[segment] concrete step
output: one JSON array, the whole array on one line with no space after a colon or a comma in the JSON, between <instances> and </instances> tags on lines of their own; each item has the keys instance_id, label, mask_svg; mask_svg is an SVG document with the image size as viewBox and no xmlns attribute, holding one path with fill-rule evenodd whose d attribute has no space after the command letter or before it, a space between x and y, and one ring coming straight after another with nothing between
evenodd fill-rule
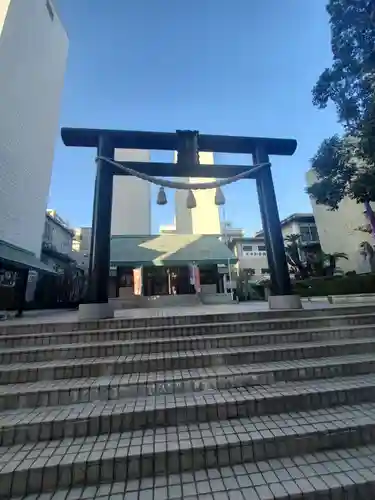
<instances>
[{"instance_id":1,"label":"concrete step","mask_svg":"<svg viewBox=\"0 0 375 500\"><path fill-rule=\"evenodd\" d=\"M297 381L337 377L348 377L358 375L371 374L375 372L375 354L362 354L358 355L338 356L324 358L262 363L251 365L234 365L184 370L173 370L165 372L137 373L90 378L67 379L0 386L0 410L64 405L94 401L103 401L168 394L179 394L217 389L221 390L238 387L248 387L286 381Z\"/></svg>"},{"instance_id":2,"label":"concrete step","mask_svg":"<svg viewBox=\"0 0 375 500\"><path fill-rule=\"evenodd\" d=\"M225 348L204 350L182 351L167 353L161 353L141 354L125 356L108 356L97 358L80 358L77 350L75 358L40 362L31 362L0 365L0 384L6 384L87 377L93 377L155 371L164 371L178 369L198 368L225 365L248 364L253 363L336 356L374 352L375 348L375 338L360 338L356 339L332 340L321 342L311 342L232 348Z\"/></svg>"},{"instance_id":3,"label":"concrete step","mask_svg":"<svg viewBox=\"0 0 375 500\"><path fill-rule=\"evenodd\" d=\"M123 341L115 341L92 343L78 343L58 345L36 346L21 347L0 349L0 364L10 364L18 362L34 362L95 357L124 356L139 354L163 353L181 351L200 351L223 348L231 348L291 343L314 342L332 340L364 338L374 338L374 325L332 329L303 331L271 332L260 334L239 333L208 335L203 335L192 337L183 337L167 339L155 339Z\"/></svg>"},{"instance_id":4,"label":"concrete step","mask_svg":"<svg viewBox=\"0 0 375 500\"><path fill-rule=\"evenodd\" d=\"M284 332L285 336L300 331L318 332L322 329L332 330L363 326L375 326L375 312L367 314L335 315L302 317L274 318L270 320L224 321L218 323L210 323L152 326L146 328L142 327L122 328L107 328L91 330L87 330L35 333L24 333L0 335L0 348L6 348L26 346L34 346L81 343L98 343L112 341L129 341L157 339L167 339L193 337L204 335L214 335L238 333L256 334L260 336L266 334L276 334Z\"/></svg>"},{"instance_id":5,"label":"concrete step","mask_svg":"<svg viewBox=\"0 0 375 500\"><path fill-rule=\"evenodd\" d=\"M108 500L189 500L312 500L316 499L327 500L370 500L375 498L375 445L319 452L287 458L277 458L269 460L224 467L204 469L176 474L164 475L134 480L112 482L65 490L59 490L55 493L43 494L43 500L50 500L59 498L73 500L81 499ZM23 500L35 500L35 495L23 497Z\"/></svg>"},{"instance_id":6,"label":"concrete step","mask_svg":"<svg viewBox=\"0 0 375 500\"><path fill-rule=\"evenodd\" d=\"M375 314L375 305L361 304L310 308L298 310L263 310L259 311L247 310L234 304L229 306L224 305L205 308L188 308L185 315L183 308L179 311L171 309L170 315L162 314L149 317L143 314L141 309L138 313L140 317L124 318L118 318L107 320L72 322L32 322L28 323L24 322L12 324L11 323L0 325L0 335L11 335L45 333L70 332L82 331L142 328L169 326L181 326L201 324L205 323L212 324L219 324L229 322L255 321L260 320L271 321L279 319L286 319L356 315Z\"/></svg>"},{"instance_id":7,"label":"concrete step","mask_svg":"<svg viewBox=\"0 0 375 500\"><path fill-rule=\"evenodd\" d=\"M374 443L375 437L375 404L369 404L259 417L234 419L128 432L107 434L100 437L72 438L0 448L0 490L2 498L51 491L77 486L84 486L151 477L229 466L295 456L341 448L354 448Z\"/></svg>"},{"instance_id":8,"label":"concrete step","mask_svg":"<svg viewBox=\"0 0 375 500\"><path fill-rule=\"evenodd\" d=\"M108 341L65 344L59 345L55 344L47 345L0 348L0 364L9 364L17 362L35 362L79 358L117 356L181 351L206 350L219 348L244 347L262 345L272 345L280 343L289 343L312 342L331 340L358 338L374 338L374 326L370 325L306 330L271 331L260 333L241 333L201 335L190 337L186 336L171 338L130 340L126 341Z\"/></svg>"},{"instance_id":9,"label":"concrete step","mask_svg":"<svg viewBox=\"0 0 375 500\"><path fill-rule=\"evenodd\" d=\"M278 383L273 385L223 390L213 390L199 393L119 399L115 401L100 401L42 408L3 411L0 415L0 446L73 437L84 437L110 433L191 423L243 417L249 417L310 409L328 408L336 405L365 403L375 401L375 375L338 378L327 380L316 380L305 382Z\"/></svg>"}]
</instances>

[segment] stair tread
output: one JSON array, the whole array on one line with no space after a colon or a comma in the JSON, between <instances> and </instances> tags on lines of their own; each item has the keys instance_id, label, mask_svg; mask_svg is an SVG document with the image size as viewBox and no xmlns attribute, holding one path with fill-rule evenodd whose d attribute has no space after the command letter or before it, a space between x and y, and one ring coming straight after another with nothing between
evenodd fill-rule
<instances>
[{"instance_id":1,"label":"stair tread","mask_svg":"<svg viewBox=\"0 0 375 500\"><path fill-rule=\"evenodd\" d=\"M217 321L210 322L192 323L180 324L178 323L174 324L139 326L118 327L114 328L98 328L90 329L57 331L52 329L51 331L45 331L37 333L11 333L0 330L0 338L24 338L75 335L81 335L104 332L130 331L143 330L169 330L185 328L192 329L205 326L209 327L218 325ZM284 323L297 323L301 321L307 321L336 320L340 319L345 320L347 326L347 320L373 317L375 322L375 307L371 312L330 315L329 314L320 316L315 314L313 309L309 310L312 315L292 316L284 317L280 316L268 317L261 319L241 319L240 316L238 320L222 321L219 324L220 326L238 324L261 324ZM358 305L358 308L364 307L365 310L368 306L362 306ZM119 322L124 318L118 318L117 321ZM228 313L224 315L232 315L232 313Z\"/></svg>"},{"instance_id":2,"label":"stair tread","mask_svg":"<svg viewBox=\"0 0 375 500\"><path fill-rule=\"evenodd\" d=\"M262 335L267 336L271 336L288 335L294 333L327 332L341 330L372 329L374 325L366 323L364 324L352 324L325 326L320 326L304 328L273 329L263 330L257 330L245 332L215 333L207 333L179 335L171 337L151 337L153 336L123 340L99 341L81 342L79 341L36 345L27 346L22 344L15 347L1 347L0 352L7 352L13 350L26 350L26 346L31 350L46 349L61 345L68 346L80 345L102 345L118 343L118 344L129 343L134 344L174 342L178 341L210 339L219 338L227 338L229 335L235 337L249 337ZM39 338L60 337L83 337L95 334L115 332L130 332L135 329L114 329L110 330L100 330L64 332L58 333L25 334L0 336L0 341L5 340L17 340ZM213 325L201 324L187 325L191 328L205 326L211 326ZM251 321L247 321L239 324L247 323L252 324L257 322ZM233 322L228 323L221 323L220 326L233 324ZM375 314L367 315L373 317L375 323ZM137 330L144 330L144 327ZM358 316L362 318L363 314Z\"/></svg>"},{"instance_id":3,"label":"stair tread","mask_svg":"<svg viewBox=\"0 0 375 500\"><path fill-rule=\"evenodd\" d=\"M171 358L196 357L199 356L217 356L234 353L273 351L286 351L295 349L299 349L303 350L310 347L322 347L322 341L295 343L287 343L272 345L264 345L233 347L193 350L182 350L170 352L151 353L143 354L134 354L115 356L111 356L80 358L72 358L51 360L35 362L25 362L5 364L0 365L0 371L9 371L22 368L33 369L48 367L83 364L102 363L131 362L135 361ZM375 344L375 338L357 338L351 339L328 340L324 341L324 346L336 346L366 344Z\"/></svg>"},{"instance_id":4,"label":"stair tread","mask_svg":"<svg viewBox=\"0 0 375 500\"><path fill-rule=\"evenodd\" d=\"M94 460L119 458L129 456L148 456L178 450L213 448L229 445L234 446L267 439L273 440L287 436L300 437L317 433L331 433L375 425L375 402L360 405L342 406L333 408L271 415L206 422L117 433L57 440L0 447L0 475L25 469L41 468L64 463L88 463Z\"/></svg>"},{"instance_id":5,"label":"stair tread","mask_svg":"<svg viewBox=\"0 0 375 500\"><path fill-rule=\"evenodd\" d=\"M116 500L124 498L128 500L164 500L173 499L196 500L205 498L223 500L284 500L289 499L300 500L313 493L321 494L352 489L359 493L358 488L365 488L367 484L375 484L375 445L370 445L356 448L349 448L257 462L195 471L143 479L72 488L43 494L43 500L52 500L56 494L62 499L77 500L75 499ZM22 500L35 500L35 495L28 495Z\"/></svg>"},{"instance_id":6,"label":"stair tread","mask_svg":"<svg viewBox=\"0 0 375 500\"><path fill-rule=\"evenodd\" d=\"M187 335L171 337L150 337L137 339L121 340L93 341L49 344L28 346L22 345L14 347L0 347L0 355L3 354L18 352L27 352L76 349L90 347L108 347L122 345L144 345L161 344L177 342L201 341L219 339L236 338L240 338L264 336L283 336L293 334L300 334L314 332L325 332L348 330L369 330L374 328L374 325L369 325L351 325L328 327L291 329L244 332L238 332L209 334ZM260 344L265 346L270 344Z\"/></svg>"},{"instance_id":7,"label":"stair tread","mask_svg":"<svg viewBox=\"0 0 375 500\"><path fill-rule=\"evenodd\" d=\"M202 368L181 369L155 372L143 372L128 374L96 377L50 380L43 381L0 385L0 395L13 394L20 394L30 392L58 390L86 389L97 387L107 387L123 385L147 385L159 383L177 382L181 381L230 376L238 376L249 374L269 373L276 370L301 369L331 365L337 365L375 361L375 353L368 353L364 354L354 354L342 356L336 356L285 361L273 361L264 363L225 365Z\"/></svg>"},{"instance_id":8,"label":"stair tread","mask_svg":"<svg viewBox=\"0 0 375 500\"><path fill-rule=\"evenodd\" d=\"M0 354L16 352L44 351L60 349L61 350L79 348L100 346L101 347L123 345L127 345L160 344L176 342L185 342L197 340L202 341L216 339L227 339L229 335L232 338L238 338L264 336L278 336L287 335L293 333L307 333L319 331L319 332L326 331L360 329L373 329L374 325L352 325L354 326L299 329L277 330L246 332L238 332L211 334L188 335L172 337L150 337L137 339L123 340L95 341L77 342L58 344L33 345L29 346L3 347L0 348Z\"/></svg>"},{"instance_id":9,"label":"stair tread","mask_svg":"<svg viewBox=\"0 0 375 500\"><path fill-rule=\"evenodd\" d=\"M9 426L34 424L42 422L64 420L79 420L98 417L104 413L109 414L128 414L171 407L176 408L187 408L193 406L206 406L210 404L246 401L247 400L262 400L278 397L310 393L320 393L358 388L373 387L375 383L375 374L360 376L331 378L288 383L281 382L270 385L261 385L245 388L239 388L224 390L213 390L204 392L184 394L172 394L130 398L108 401L98 401L46 407L7 410L0 413L0 428L4 428Z\"/></svg>"}]
</instances>

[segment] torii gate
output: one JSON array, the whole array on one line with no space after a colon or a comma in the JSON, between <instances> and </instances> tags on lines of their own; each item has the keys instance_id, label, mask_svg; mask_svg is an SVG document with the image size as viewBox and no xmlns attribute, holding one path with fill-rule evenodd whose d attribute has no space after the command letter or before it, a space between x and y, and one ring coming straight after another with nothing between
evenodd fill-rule
<instances>
[{"instance_id":1,"label":"torii gate","mask_svg":"<svg viewBox=\"0 0 375 500\"><path fill-rule=\"evenodd\" d=\"M247 172L246 178L254 178L256 182L262 223L269 265L272 295L270 302L270 308L301 308L300 298L292 295L291 286L277 204L269 161L271 155L293 155L297 146L296 140L288 139L210 135L201 135L195 131L178 131L174 133L75 128L62 128L61 133L63 143L67 146L96 148L98 157L94 199L90 264L88 304L81 304L80 311L83 317L97 318L114 316L108 304L108 285L110 266L110 240L113 182L113 175L127 175L125 171L105 160L114 160L115 148L178 151L178 163L132 162L115 162L144 174L163 177L194 177L222 179ZM200 165L198 151L229 153L252 154L254 165L250 166L228 165ZM268 164L260 169L255 166L259 164Z\"/></svg>"}]
</instances>

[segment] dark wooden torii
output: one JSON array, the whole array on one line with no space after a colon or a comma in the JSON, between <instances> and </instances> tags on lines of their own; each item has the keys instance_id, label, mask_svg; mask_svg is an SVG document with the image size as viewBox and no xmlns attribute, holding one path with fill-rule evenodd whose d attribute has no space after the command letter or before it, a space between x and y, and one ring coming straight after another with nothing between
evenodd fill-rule
<instances>
[{"instance_id":1,"label":"dark wooden torii","mask_svg":"<svg viewBox=\"0 0 375 500\"><path fill-rule=\"evenodd\" d=\"M178 131L174 133L75 128L62 128L61 133L63 142L66 146L96 148L97 156L114 160L115 149L169 150L178 152L178 163L132 162L117 162L134 170L153 176L168 177L227 178L249 170L248 177L256 180L261 217L269 265L272 291L273 295L291 295L291 286L270 165L257 170L254 166L224 165L199 165L198 151L228 153L251 154L255 165L262 163L269 163L269 157L275 155L293 155L297 146L296 140L288 139L209 135L201 135L195 131ZM113 183L113 175L127 175L124 171L102 160L98 160L95 187L93 214L88 302L93 303L108 303L108 285L110 266L110 241Z\"/></svg>"}]
</instances>

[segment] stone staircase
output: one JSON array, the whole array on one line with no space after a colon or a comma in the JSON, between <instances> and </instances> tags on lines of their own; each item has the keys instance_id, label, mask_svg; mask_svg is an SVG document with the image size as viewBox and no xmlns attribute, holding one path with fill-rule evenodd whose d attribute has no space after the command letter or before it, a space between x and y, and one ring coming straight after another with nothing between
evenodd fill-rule
<instances>
[{"instance_id":1,"label":"stone staircase","mask_svg":"<svg viewBox=\"0 0 375 500\"><path fill-rule=\"evenodd\" d=\"M201 500L374 499L375 492L375 306L355 306L316 310L198 315L111 320L101 322L17 325L0 327L0 498L61 499L163 500L168 499Z\"/></svg>"}]
</instances>

